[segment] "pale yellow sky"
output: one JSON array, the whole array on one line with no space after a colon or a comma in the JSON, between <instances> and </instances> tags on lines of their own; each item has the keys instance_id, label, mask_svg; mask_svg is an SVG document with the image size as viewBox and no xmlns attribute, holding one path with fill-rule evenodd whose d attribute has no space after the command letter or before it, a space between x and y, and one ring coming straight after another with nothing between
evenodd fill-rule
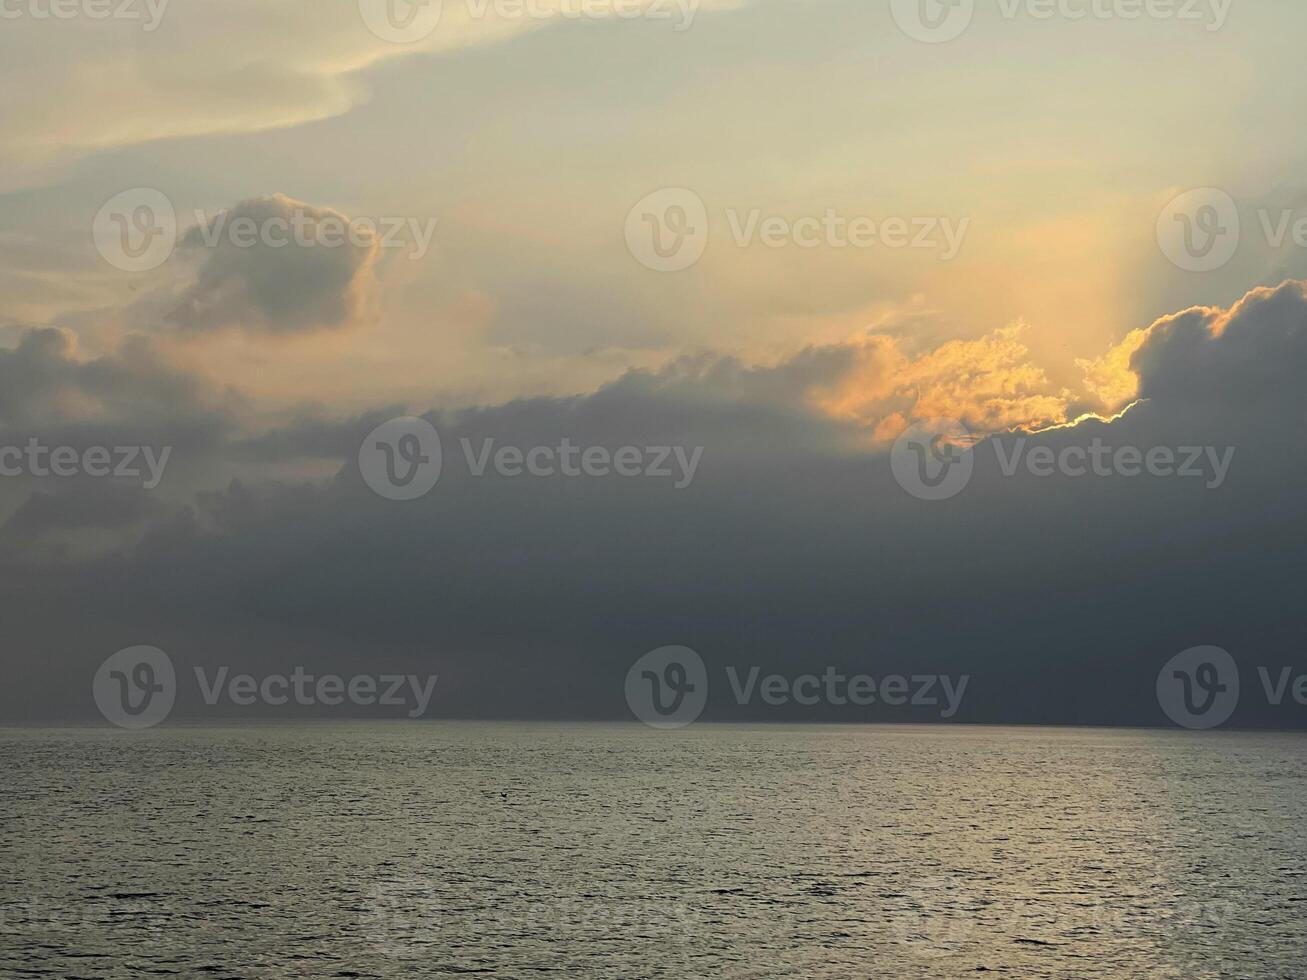
<instances>
[{"instance_id":1,"label":"pale yellow sky","mask_svg":"<svg viewBox=\"0 0 1307 980\"><path fill-rule=\"evenodd\" d=\"M447 0L431 33L405 44L377 36L368 0L322 0L310 16L293 0L172 1L151 30L139 22L9 18L0 39L0 324L65 326L88 358L116 350L130 334L145 334L161 357L245 398L251 418L308 402L342 413L382 404L489 403L525 394L586 392L634 367L654 368L688 352L711 350L771 364L812 345L892 346L899 375L876 383L915 386L949 341L1007 352L1001 369L976 368L977 392L1015 378L1010 412L1093 400L1078 362L1100 358L1132 330L1193 303L1228 303L1256 284L1305 271L1304 249L1245 238L1225 267L1199 275L1175 267L1159 250L1154 225L1166 203L1187 188L1217 186L1231 193L1254 231L1259 207L1298 207L1302 151L1292 49L1307 10L1286 0L1198 5L1196 18L1037 18L1023 4L980 5L966 31L944 44L921 43L903 30L887 3L835 0L631 4L628 17L479 16L479 5ZM105 201L130 188L155 188L173 204L182 231L204 215L279 193L309 207L434 229L428 246L387 248L348 270L346 316L312 292L339 271L262 262L209 265L214 249L183 249L149 272L117 270L94 250L91 226ZM701 259L679 272L646 268L623 239L630 208L658 188L688 188L702 204L708 229ZM919 232L919 248L877 239L859 246L821 232L813 245L784 237L826 216ZM177 318L177 303L203 296L205 315ZM769 220L785 230L773 245L756 231Z\"/></svg>"}]
</instances>

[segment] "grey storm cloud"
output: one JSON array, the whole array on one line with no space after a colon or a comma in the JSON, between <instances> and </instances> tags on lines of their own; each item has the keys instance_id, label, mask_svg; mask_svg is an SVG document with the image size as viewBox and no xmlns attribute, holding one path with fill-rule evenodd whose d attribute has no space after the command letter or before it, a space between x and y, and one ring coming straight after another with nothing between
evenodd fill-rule
<instances>
[{"instance_id":1,"label":"grey storm cloud","mask_svg":"<svg viewBox=\"0 0 1307 980\"><path fill-rule=\"evenodd\" d=\"M1299 416L1307 354L1307 297L1300 282L1251 294L1230 311L1190 311L1150 327L1133 359L1142 398L1121 416L1037 431L1006 431L980 440L970 483L950 500L919 500L896 483L885 450L858 443L859 427L812 409L800 394L848 370L838 349L816 349L765 370L704 354L657 372L634 372L592 394L426 414L441 432L445 468L431 493L407 503L382 499L365 486L354 457L362 438L391 408L340 420L310 419L221 450L251 461L312 454L341 461L334 479L312 482L232 481L158 517L131 547L87 560L37 566L5 552L3 573L20 585L0 602L16 650L43 650L0 695L0 713L15 718L87 716L86 682L101 659L120 647L147 642L167 649L181 666L227 664L234 670L420 670L441 675L434 714L488 717L623 717L623 675L638 655L666 643L691 645L713 667L758 665L763 672L968 673L973 678L958 721L1156 725L1163 720L1153 694L1157 671L1173 654L1200 643L1224 646L1244 665L1306 665L1298 614L1307 525L1300 516L1307 461L1284 423ZM461 442L555 446L563 436L580 445L704 447L694 483L617 476L580 479L472 475ZM1211 447L1235 451L1219 488L1202 479L1044 475L1003 464L1018 452L1088 450L1096 440L1110 447ZM1234 721L1248 725L1302 725L1248 698ZM716 687L710 694L710 718L755 718ZM66 525L76 519L32 505L17 524ZM772 719L842 718L822 705Z\"/></svg>"},{"instance_id":2,"label":"grey storm cloud","mask_svg":"<svg viewBox=\"0 0 1307 980\"><path fill-rule=\"evenodd\" d=\"M122 439L138 442L145 437L193 442L209 451L222 443L224 434L235 427L235 414L243 400L232 392L214 390L201 378L174 368L158 356L147 336L128 337L116 350L97 357L81 357L74 333L54 326L24 330L12 349L0 349L0 434L9 440L30 436L71 440L78 445Z\"/></svg>"},{"instance_id":3,"label":"grey storm cloud","mask_svg":"<svg viewBox=\"0 0 1307 980\"><path fill-rule=\"evenodd\" d=\"M83 481L70 482L58 492L34 491L0 527L0 548L10 555L20 555L37 561L70 560L87 551L85 539L102 536L115 544L123 540L136 540L147 526L166 517L170 510L161 499L140 488L107 481Z\"/></svg>"},{"instance_id":4,"label":"grey storm cloud","mask_svg":"<svg viewBox=\"0 0 1307 980\"><path fill-rule=\"evenodd\" d=\"M1143 345L1134 354L1132 366L1140 377L1140 397L1236 407L1262 401L1283 402L1302 397L1302 381L1307 365L1307 320L1304 316L1303 283L1290 281L1275 288L1256 288L1229 310L1194 308L1160 321L1151 328Z\"/></svg>"},{"instance_id":5,"label":"grey storm cloud","mask_svg":"<svg viewBox=\"0 0 1307 980\"><path fill-rule=\"evenodd\" d=\"M75 334L53 326L22 331L14 348L0 351L0 425L59 424L88 418L100 423L117 420L134 423L175 418L179 411L198 404L198 382L171 370L155 357L146 339L135 338L114 354L90 360L78 358Z\"/></svg>"},{"instance_id":6,"label":"grey storm cloud","mask_svg":"<svg viewBox=\"0 0 1307 980\"><path fill-rule=\"evenodd\" d=\"M807 390L839 381L852 368L856 352L846 345L810 347L773 366L750 365L735 357L707 351L681 357L657 370L632 370L588 395L518 399L499 405L433 410L428 417L452 439L485 438L508 432L521 443L546 443L563 432L595 444L664 439L714 441L724 452L766 456L777 441L805 440L810 447L847 447L860 436L856 427L814 413L804 400ZM342 420L316 414L232 445L232 453L240 457L265 461L302 457L344 460L356 454L363 437L384 420L407 413L402 405L391 405Z\"/></svg>"},{"instance_id":7,"label":"grey storm cloud","mask_svg":"<svg viewBox=\"0 0 1307 980\"><path fill-rule=\"evenodd\" d=\"M182 488L203 482L203 471L216 462L236 426L241 400L163 362L145 336L130 337L115 351L91 358L80 355L74 333L60 328L44 327L20 330L15 347L0 350L0 552L10 560L77 558L136 543L145 529L172 516L174 507L190 495ZM74 464L71 475L50 475L51 453L56 450L77 454L95 453L95 467L116 474L112 480L87 473ZM169 482L152 495L142 486L166 470ZM46 472L33 473L32 459Z\"/></svg>"},{"instance_id":8,"label":"grey storm cloud","mask_svg":"<svg viewBox=\"0 0 1307 980\"><path fill-rule=\"evenodd\" d=\"M350 226L350 218L330 209L316 207L279 195L247 200L187 231L180 243L182 250L200 258L195 281L187 288L165 319L183 330L196 331L236 328L263 334L289 334L345 326L359 322L367 311L379 249L378 235L361 226Z\"/></svg>"}]
</instances>

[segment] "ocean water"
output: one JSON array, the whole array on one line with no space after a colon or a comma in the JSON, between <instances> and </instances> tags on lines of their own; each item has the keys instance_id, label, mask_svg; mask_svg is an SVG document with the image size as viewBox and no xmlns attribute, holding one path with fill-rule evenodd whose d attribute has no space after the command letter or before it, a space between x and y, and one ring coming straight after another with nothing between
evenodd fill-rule
<instances>
[{"instance_id":1,"label":"ocean water","mask_svg":"<svg viewBox=\"0 0 1307 980\"><path fill-rule=\"evenodd\" d=\"M635 725L351 724L198 729L0 731L0 977L317 977L820 978L1301 978L1307 967L1307 741L1295 735L941 727L765 727L702 725L667 733Z\"/></svg>"}]
</instances>

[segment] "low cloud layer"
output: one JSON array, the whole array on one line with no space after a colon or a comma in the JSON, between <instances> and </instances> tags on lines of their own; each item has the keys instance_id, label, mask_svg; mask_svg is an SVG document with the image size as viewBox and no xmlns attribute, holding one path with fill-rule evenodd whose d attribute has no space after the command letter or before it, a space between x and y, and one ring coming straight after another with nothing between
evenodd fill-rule
<instances>
[{"instance_id":1,"label":"low cloud layer","mask_svg":"<svg viewBox=\"0 0 1307 980\"><path fill-rule=\"evenodd\" d=\"M227 664L234 670L407 670L440 674L435 716L625 717L622 677L644 651L676 642L694 647L711 666L796 673L832 665L848 673L968 673L972 678L958 721L1163 724L1152 689L1158 669L1173 653L1204 642L1227 647L1243 665L1304 665L1296 613L1297 567L1307 543L1297 510L1307 465L1283 435L1305 397L1293 379L1307 369L1307 295L1301 282L1252 293L1233 309L1185 311L1128 340L1140 400L1121 415L1038 431L1002 429L975 445L971 481L951 500L919 500L896 482L875 420L952 402L950 378L978 378L979 405L1023 401L1040 381L1021 369L1014 333L981 343L973 373L950 351L902 385L876 377L862 348L819 348L765 369L707 355L654 373L634 372L590 395L426 413L441 433L444 467L432 492L408 503L381 498L364 483L355 457L364 436L399 406L339 421L321 413L203 450L252 471L293 460L334 459L335 477L320 480L240 479L161 508L132 496L23 502L1 533L28 550L5 550L5 576L21 584L4 598L11 677L0 702L6 719L93 717L88 680L105 655L136 642L164 647L181 666ZM557 446L564 437L577 446L702 447L702 462L688 487L642 476L476 475L463 448ZM734 704L727 691L712 692L708 718L912 720L910 711L844 717L829 706L784 712ZM1138 464L1099 476L1090 468L1048 473L1030 461L1094 448L1138 450ZM86 556L69 543L78 525L145 527L128 545ZM9 355L97 379L113 371L72 366L54 338L38 334ZM1295 727L1304 719L1250 697L1235 723ZM1195 456L1196 476L1148 475L1140 461L1168 449L1175 472L1190 447L1217 451ZM5 408L30 419L53 397L46 385ZM872 390L855 411L830 411L856 377ZM981 414L993 423L1053 413L1052 406ZM1011 385L988 380L1014 370Z\"/></svg>"}]
</instances>

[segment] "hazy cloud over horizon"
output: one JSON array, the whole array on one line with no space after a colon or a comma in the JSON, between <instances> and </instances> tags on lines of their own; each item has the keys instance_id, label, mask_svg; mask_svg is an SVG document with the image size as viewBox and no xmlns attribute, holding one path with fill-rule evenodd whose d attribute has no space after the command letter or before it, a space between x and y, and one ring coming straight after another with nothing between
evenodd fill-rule
<instances>
[{"instance_id":1,"label":"hazy cloud over horizon","mask_svg":"<svg viewBox=\"0 0 1307 980\"><path fill-rule=\"evenodd\" d=\"M232 664L286 670L299 663L348 672L389 665L430 668L443 678L435 715L620 717L622 672L647 648L684 642L710 662L795 672L831 662L853 672L966 672L974 678L960 720L1152 724L1160 720L1146 680L1173 653L1204 641L1227 646L1243 663L1298 663L1289 569L1305 545L1296 512L1304 459L1287 449L1279 427L1301 414L1302 390L1290 381L1307 366L1307 299L1302 282L1251 293L1231 310L1192 310L1149 327L1129 361L1142 398L1120 416L1039 431L997 429L974 446L974 475L956 498L918 500L893 480L886 442L864 423L830 411L812 392L867 373L855 349L810 350L769 369L712 357L629 374L589 395L428 412L443 441L443 472L431 493L407 504L383 499L363 484L355 457L369 431L404 409L389 405L353 419L305 416L261 435L177 444L176 455L213 454L252 468L295 460L334 460L335 476L326 479L242 478L187 499L95 494L76 504L87 482L35 489L5 523L6 575L18 583L2 611L24 666L0 701L9 720L88 717L84 677L109 651L140 642L161 646L182 665ZM703 447L692 483L616 474L578 478L475 472L476 458L500 447L558 447L564 438L576 447ZM78 524L135 529L106 550L54 549ZM1097 476L1088 462L1092 445L1138 448L1130 469ZM1075 472L1044 474L1030 460L1081 449ZM1170 450L1173 476L1142 471L1148 452ZM745 717L719 690L718 718ZM1284 723L1250 708L1245 724ZM1204 450L1182 474L1189 447ZM814 709L785 717L832 717Z\"/></svg>"},{"instance_id":2,"label":"hazy cloud over horizon","mask_svg":"<svg viewBox=\"0 0 1307 980\"><path fill-rule=\"evenodd\" d=\"M87 680L111 652L136 643L164 648L179 666L394 668L441 675L433 715L624 717L623 675L646 650L685 643L714 668L709 718L748 715L723 692L717 667L967 673L973 678L958 720L1162 723L1152 685L1166 658L1197 644L1223 645L1245 667L1301 664L1292 613L1302 541L1296 503L1303 466L1293 444L1307 359L1307 146L1299 127L1301 4L1195 5L1199 16L1099 5L1091 17L980 3L942 37L911 21L911 4L775 0L386 4L378 0L144 0L128 5L11 3L0 15L0 570L6 635L0 721L95 718ZM1235 717L1247 725L1302 725L1262 699ZM183 698L178 718L207 716ZM817 708L784 717L846 717Z\"/></svg>"}]
</instances>

